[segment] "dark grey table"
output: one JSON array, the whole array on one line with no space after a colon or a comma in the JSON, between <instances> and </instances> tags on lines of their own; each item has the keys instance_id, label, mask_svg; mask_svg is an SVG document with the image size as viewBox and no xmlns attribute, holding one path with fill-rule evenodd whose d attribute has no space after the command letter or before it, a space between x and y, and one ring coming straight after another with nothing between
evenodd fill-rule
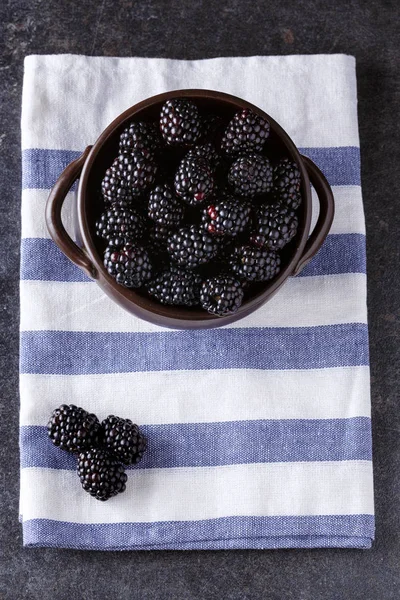
<instances>
[{"instance_id":1,"label":"dark grey table","mask_svg":"<svg viewBox=\"0 0 400 600\"><path fill-rule=\"evenodd\" d=\"M0 418L2 474L0 599L82 600L97 599L258 599L279 600L299 599L387 600L400 598L400 405L397 382L400 367L400 300L399 253L400 236L399 167L400 45L398 0L338 0L329 3L323 0L268 2L245 0L172 0L63 2L55 0L3 0L0 4L1 83L0 178L1 303L0 310L1 395L3 406ZM19 128L23 57L30 53L79 53L93 55L165 57L187 59L234 55L310 53L340 53L356 55L357 65L363 189L368 235L368 296L370 328L377 537L372 550L256 551L100 553L46 549L23 549L18 514L18 294L20 182L20 132Z\"/></svg>"}]
</instances>

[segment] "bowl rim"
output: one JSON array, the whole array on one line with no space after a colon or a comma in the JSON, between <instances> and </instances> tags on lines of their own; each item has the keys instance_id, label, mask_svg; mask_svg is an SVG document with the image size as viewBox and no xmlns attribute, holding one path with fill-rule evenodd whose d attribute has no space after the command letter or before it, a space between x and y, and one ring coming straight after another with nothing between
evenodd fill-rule
<instances>
[{"instance_id":1,"label":"bowl rim","mask_svg":"<svg viewBox=\"0 0 400 600\"><path fill-rule=\"evenodd\" d=\"M77 195L77 214L81 238L85 249L100 274L101 284L109 294L110 290L114 300L119 297L124 308L128 305L138 308L138 313L142 318L168 326L176 327L178 323L182 325L197 322L209 322L207 326L212 327L221 326L240 319L254 311L276 293L295 269L303 253L310 232L312 212L311 190L309 176L299 151L287 132L266 112L244 99L216 90L187 88L168 91L147 98L130 107L118 115L103 131L92 146L84 165L80 176ZM130 120L143 110L176 97L200 98L224 102L231 105L236 111L247 107L269 121L271 128L278 136L301 171L301 190L305 213L303 229L300 236L297 236L295 249L290 260L274 279L266 283L268 287L245 301L236 313L221 317L210 314L203 310L176 306L167 306L135 293L135 291L117 284L107 271L93 241L86 212L88 182L92 167L100 151L124 122Z\"/></svg>"}]
</instances>

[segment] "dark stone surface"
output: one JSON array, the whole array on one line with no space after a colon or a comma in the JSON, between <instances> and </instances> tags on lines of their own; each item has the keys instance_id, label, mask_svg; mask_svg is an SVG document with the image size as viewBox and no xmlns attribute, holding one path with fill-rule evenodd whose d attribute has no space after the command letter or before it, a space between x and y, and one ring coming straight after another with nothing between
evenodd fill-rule
<instances>
[{"instance_id":1,"label":"dark stone surface","mask_svg":"<svg viewBox=\"0 0 400 600\"><path fill-rule=\"evenodd\" d=\"M0 140L1 164L0 224L1 256L0 350L2 414L0 419L2 474L0 598L5 599L79 600L96 598L147 599L227 599L314 600L319 599L386 600L399 598L400 514L400 418L397 379L400 372L399 183L400 141L398 117L400 102L399 77L399 12L397 0L337 0L331 3L320 0L254 3L250 0L145 1L117 0L113 2L60 2L56 0L9 0L0 4L1 83ZM370 326L377 538L372 550L256 551L106 553L23 549L18 514L18 297L20 173L20 133L19 128L23 57L30 53L78 53L96 55L164 57L190 59L214 56L338 52L353 54L357 59L363 190L368 234L368 298Z\"/></svg>"}]
</instances>

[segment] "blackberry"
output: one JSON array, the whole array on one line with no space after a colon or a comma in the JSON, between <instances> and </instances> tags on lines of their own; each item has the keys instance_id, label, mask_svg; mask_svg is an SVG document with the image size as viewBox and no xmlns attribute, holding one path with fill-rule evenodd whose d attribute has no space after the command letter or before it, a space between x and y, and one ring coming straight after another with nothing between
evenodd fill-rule
<instances>
[{"instance_id":1,"label":"blackberry","mask_svg":"<svg viewBox=\"0 0 400 600\"><path fill-rule=\"evenodd\" d=\"M122 185L119 170L119 161L117 157L111 166L107 169L101 184L102 194L105 202L109 204L117 204L127 206L133 202L133 196L131 191Z\"/></svg>"},{"instance_id":2,"label":"blackberry","mask_svg":"<svg viewBox=\"0 0 400 600\"><path fill-rule=\"evenodd\" d=\"M180 145L189 146L195 143L201 137L201 119L197 107L192 101L182 98L175 98L165 102L161 109L160 120L160 127L162 135L167 144L172 145Z\"/></svg>"},{"instance_id":3,"label":"blackberry","mask_svg":"<svg viewBox=\"0 0 400 600\"><path fill-rule=\"evenodd\" d=\"M213 170L214 170L219 166L220 162L220 157L216 150L215 146L209 142L194 147L188 152L185 158L187 159L196 158L200 158L206 160Z\"/></svg>"},{"instance_id":4,"label":"blackberry","mask_svg":"<svg viewBox=\"0 0 400 600\"><path fill-rule=\"evenodd\" d=\"M279 189L274 189L272 193L275 202L287 207L292 210L296 210L300 205L302 201L302 196L300 191L294 187L288 187L286 188Z\"/></svg>"},{"instance_id":5,"label":"blackberry","mask_svg":"<svg viewBox=\"0 0 400 600\"><path fill-rule=\"evenodd\" d=\"M98 236L108 241L109 246L113 246L118 247L134 241L142 237L145 229L145 224L144 220L140 214L131 208L123 208L117 205L113 205L112 207L102 214L100 218L96 223L96 232Z\"/></svg>"},{"instance_id":6,"label":"blackberry","mask_svg":"<svg viewBox=\"0 0 400 600\"><path fill-rule=\"evenodd\" d=\"M121 153L129 153L133 151L139 151L146 157L155 157L161 148L161 141L158 129L154 123L138 122L132 122L123 132L120 136L119 148Z\"/></svg>"},{"instance_id":7,"label":"blackberry","mask_svg":"<svg viewBox=\"0 0 400 600\"><path fill-rule=\"evenodd\" d=\"M108 246L104 254L104 264L108 272L116 281L119 284L129 288L137 288L142 286L145 282L151 278L152 272L152 267L148 253L144 248L132 243L126 245L119 249Z\"/></svg>"},{"instance_id":8,"label":"blackberry","mask_svg":"<svg viewBox=\"0 0 400 600\"><path fill-rule=\"evenodd\" d=\"M127 465L137 464L141 459L146 449L147 444L146 439L141 433L138 426L130 420L110 415L102 422L103 434L103 443L106 449L119 461Z\"/></svg>"},{"instance_id":9,"label":"blackberry","mask_svg":"<svg viewBox=\"0 0 400 600\"><path fill-rule=\"evenodd\" d=\"M235 248L230 257L229 263L233 272L238 277L253 282L257 282L266 281L273 278L280 271L280 256L274 251L249 245L243 245Z\"/></svg>"},{"instance_id":10,"label":"blackberry","mask_svg":"<svg viewBox=\"0 0 400 600\"><path fill-rule=\"evenodd\" d=\"M242 196L251 198L256 195L270 192L273 184L273 169L270 162L266 157L253 153L238 158L231 166L228 175L228 181L235 193Z\"/></svg>"},{"instance_id":11,"label":"blackberry","mask_svg":"<svg viewBox=\"0 0 400 600\"><path fill-rule=\"evenodd\" d=\"M240 282L234 278L229 276L212 277L203 282L200 294L200 302L202 307L210 313L215 315L222 316L236 313L243 301L244 292Z\"/></svg>"},{"instance_id":12,"label":"blackberry","mask_svg":"<svg viewBox=\"0 0 400 600\"><path fill-rule=\"evenodd\" d=\"M175 188L177 195L181 197L187 203L193 206L200 204L213 192L214 182L212 170L208 162L201 158L184 158L181 162L175 176Z\"/></svg>"},{"instance_id":13,"label":"blackberry","mask_svg":"<svg viewBox=\"0 0 400 600\"><path fill-rule=\"evenodd\" d=\"M251 208L249 204L240 201L232 196L229 196L210 204L203 210L202 220L205 229L208 233L218 235L235 236L244 231L249 223L250 219Z\"/></svg>"},{"instance_id":14,"label":"blackberry","mask_svg":"<svg viewBox=\"0 0 400 600\"><path fill-rule=\"evenodd\" d=\"M129 194L135 197L140 195L153 185L157 171L157 166L152 157L142 155L140 151L135 150L128 154L120 154L118 160L117 175L120 181L120 187L124 189Z\"/></svg>"},{"instance_id":15,"label":"blackberry","mask_svg":"<svg viewBox=\"0 0 400 600\"><path fill-rule=\"evenodd\" d=\"M257 152L261 151L268 136L270 131L270 125L268 121L262 117L254 113L251 109L246 108L241 111L236 113L230 122L222 138L221 147L226 154L230 155L252 151Z\"/></svg>"},{"instance_id":16,"label":"blackberry","mask_svg":"<svg viewBox=\"0 0 400 600\"><path fill-rule=\"evenodd\" d=\"M296 163L287 158L283 158L274 168L274 187L278 192L285 191L299 191L301 182L301 173Z\"/></svg>"},{"instance_id":17,"label":"blackberry","mask_svg":"<svg viewBox=\"0 0 400 600\"><path fill-rule=\"evenodd\" d=\"M183 207L172 191L168 184L163 184L165 185L158 186L150 192L148 207L148 216L154 221L167 227L178 224L182 220L184 212Z\"/></svg>"},{"instance_id":18,"label":"blackberry","mask_svg":"<svg viewBox=\"0 0 400 600\"><path fill-rule=\"evenodd\" d=\"M83 489L98 500L105 501L114 496L125 491L127 478L124 467L111 455L105 450L98 448L94 448L80 453L78 459L77 472Z\"/></svg>"},{"instance_id":19,"label":"blackberry","mask_svg":"<svg viewBox=\"0 0 400 600\"><path fill-rule=\"evenodd\" d=\"M153 227L150 230L149 237L150 247L166 246L169 238L174 231L174 229L158 223L155 223Z\"/></svg>"},{"instance_id":20,"label":"blackberry","mask_svg":"<svg viewBox=\"0 0 400 600\"><path fill-rule=\"evenodd\" d=\"M171 305L193 306L199 303L199 298L201 281L201 277L197 274L193 272L185 270L179 267L173 266L170 269L161 273L147 285L148 293L164 304Z\"/></svg>"},{"instance_id":21,"label":"blackberry","mask_svg":"<svg viewBox=\"0 0 400 600\"><path fill-rule=\"evenodd\" d=\"M262 205L257 208L254 221L254 227L251 233L250 241L257 246L268 248L272 250L278 250L284 247L297 234L298 221L296 213L283 205Z\"/></svg>"},{"instance_id":22,"label":"blackberry","mask_svg":"<svg viewBox=\"0 0 400 600\"><path fill-rule=\"evenodd\" d=\"M193 268L210 261L217 253L219 245L215 237L212 237L203 230L195 225L191 225L179 229L169 237L167 248L171 258L174 261L179 265L185 266L188 268Z\"/></svg>"},{"instance_id":23,"label":"blackberry","mask_svg":"<svg viewBox=\"0 0 400 600\"><path fill-rule=\"evenodd\" d=\"M75 453L90 447L94 446L98 443L101 427L96 415L89 413L83 409L72 404L68 405L63 404L58 408L54 410L47 425L49 437L55 446L59 447L60 449Z\"/></svg>"}]
</instances>

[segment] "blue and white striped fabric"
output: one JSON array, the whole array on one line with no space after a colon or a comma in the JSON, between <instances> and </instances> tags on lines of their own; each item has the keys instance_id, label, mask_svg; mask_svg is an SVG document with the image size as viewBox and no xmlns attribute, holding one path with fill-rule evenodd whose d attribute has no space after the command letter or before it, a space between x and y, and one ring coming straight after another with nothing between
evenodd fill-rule
<instances>
[{"instance_id":1,"label":"blue and white striped fabric","mask_svg":"<svg viewBox=\"0 0 400 600\"><path fill-rule=\"evenodd\" d=\"M21 329L21 493L20 508L25 545L99 549L174 549L370 547L374 533L364 220L361 193L355 69L354 58L342 55L232 58L191 61L132 58L94 58L67 56L29 56L25 63L22 122L23 191L22 198ZM139 320L114 305L94 283L64 257L50 239L44 224L44 207L49 190L64 167L95 139L109 122L123 110L150 95L182 87L218 89L245 98L269 112L286 129L304 154L310 156L327 175L336 196L336 214L332 230L320 252L299 277L290 279L272 301L242 321L220 329L201 331L170 331ZM74 469L74 460L48 443L45 426L52 408L64 402L81 405L103 418L112 412L142 424L150 445L143 462L129 471L127 492L106 503L97 502L82 490ZM73 194L69 194L65 220L70 228Z\"/></svg>"}]
</instances>

